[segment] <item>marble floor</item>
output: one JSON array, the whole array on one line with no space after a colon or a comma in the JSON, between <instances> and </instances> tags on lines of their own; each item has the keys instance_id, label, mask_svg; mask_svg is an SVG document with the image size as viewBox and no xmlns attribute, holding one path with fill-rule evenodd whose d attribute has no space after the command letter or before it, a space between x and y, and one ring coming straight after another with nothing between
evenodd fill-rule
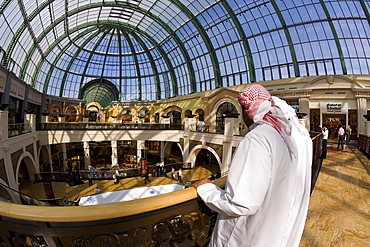
<instances>
[{"instance_id":1,"label":"marble floor","mask_svg":"<svg viewBox=\"0 0 370 247\"><path fill-rule=\"evenodd\" d=\"M370 166L370 160L359 151L357 150L355 142L345 145L344 150L337 150L337 144L333 142L329 142L328 147L328 157L323 161L322 168L311 196L308 215L300 247L309 247L307 246L322 247L332 246L339 247L366 247L370 246Z\"/></svg>"},{"instance_id":2,"label":"marble floor","mask_svg":"<svg viewBox=\"0 0 370 247\"><path fill-rule=\"evenodd\" d=\"M355 148L357 143L353 142L345 146L343 150L337 150L337 145L333 142L328 142L328 157L323 161L322 168L317 180L316 185L311 196L308 215L303 235L299 247L335 247L370 247L370 160ZM84 184L76 186L70 186L66 183L53 183L54 194L56 198L64 196L71 200L77 199L79 196L83 196L95 193L97 187L103 192L123 189L141 186L176 183L176 181L168 177L150 177L151 182L144 185L144 178L139 178L121 179L119 184L113 184L113 180L106 180L94 181L93 186L88 186L87 180ZM212 167L199 167L194 171L184 170L184 181L194 181L204 177L208 177L214 172ZM21 192L36 198L40 199L45 197L44 189L42 183L36 183L34 184L23 184L21 188Z\"/></svg>"}]
</instances>

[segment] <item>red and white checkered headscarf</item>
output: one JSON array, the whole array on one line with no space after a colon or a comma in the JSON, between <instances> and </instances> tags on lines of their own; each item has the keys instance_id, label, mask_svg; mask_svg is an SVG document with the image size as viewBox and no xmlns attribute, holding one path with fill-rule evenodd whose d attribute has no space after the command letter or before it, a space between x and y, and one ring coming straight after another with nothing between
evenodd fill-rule
<instances>
[{"instance_id":1,"label":"red and white checkered headscarf","mask_svg":"<svg viewBox=\"0 0 370 247\"><path fill-rule=\"evenodd\" d=\"M246 88L243 92L239 94L238 99L239 99L239 103L245 107L245 110L249 117L257 124L266 123L274 127L281 135L284 131L286 135L290 135L290 131L287 127L287 122L279 107L276 105L267 89L257 83Z\"/></svg>"},{"instance_id":2,"label":"red and white checkered headscarf","mask_svg":"<svg viewBox=\"0 0 370 247\"><path fill-rule=\"evenodd\" d=\"M253 84L245 89L243 92L238 95L239 103L244 106L247 114L253 121L256 124L268 124L278 131L284 140L292 154L296 157L298 152L299 139L299 135L308 135L308 131L300 124L293 108L286 103L285 101L273 96L262 86L258 84ZM293 128L295 134L292 136Z\"/></svg>"}]
</instances>

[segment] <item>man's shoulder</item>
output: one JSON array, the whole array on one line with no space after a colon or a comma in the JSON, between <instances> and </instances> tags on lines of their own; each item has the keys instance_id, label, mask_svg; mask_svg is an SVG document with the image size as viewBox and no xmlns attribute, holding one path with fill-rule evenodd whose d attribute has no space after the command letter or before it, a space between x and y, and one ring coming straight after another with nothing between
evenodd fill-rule
<instances>
[{"instance_id":1,"label":"man's shoulder","mask_svg":"<svg viewBox=\"0 0 370 247\"><path fill-rule=\"evenodd\" d=\"M263 132L263 133L272 131L276 131L271 125L267 124L258 124L260 125L256 125L249 133L256 133Z\"/></svg>"}]
</instances>

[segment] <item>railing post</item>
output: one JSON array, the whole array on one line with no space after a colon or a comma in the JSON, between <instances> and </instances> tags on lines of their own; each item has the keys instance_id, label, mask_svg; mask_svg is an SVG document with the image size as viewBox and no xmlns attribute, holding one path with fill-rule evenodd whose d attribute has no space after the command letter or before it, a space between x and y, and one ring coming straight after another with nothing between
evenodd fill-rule
<instances>
[{"instance_id":1,"label":"railing post","mask_svg":"<svg viewBox=\"0 0 370 247\"><path fill-rule=\"evenodd\" d=\"M8 139L8 111L1 111L0 109L0 117L1 121L0 126L0 140L4 141L4 140Z\"/></svg>"},{"instance_id":2,"label":"railing post","mask_svg":"<svg viewBox=\"0 0 370 247\"><path fill-rule=\"evenodd\" d=\"M370 136L370 121L366 121L365 124L365 134L368 136Z\"/></svg>"}]
</instances>

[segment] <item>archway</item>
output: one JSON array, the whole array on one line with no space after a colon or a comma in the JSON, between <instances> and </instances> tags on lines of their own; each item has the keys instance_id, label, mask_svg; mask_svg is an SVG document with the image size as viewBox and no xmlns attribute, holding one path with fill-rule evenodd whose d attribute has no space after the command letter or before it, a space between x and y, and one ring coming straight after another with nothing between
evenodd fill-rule
<instances>
[{"instance_id":1,"label":"archway","mask_svg":"<svg viewBox=\"0 0 370 247\"><path fill-rule=\"evenodd\" d=\"M121 118L122 123L131 123L132 121L132 109L128 107L124 107L126 108L123 108L120 112L118 116L122 117Z\"/></svg>"},{"instance_id":2,"label":"archway","mask_svg":"<svg viewBox=\"0 0 370 247\"><path fill-rule=\"evenodd\" d=\"M66 122L77 122L77 119L79 114L78 110L76 106L70 105L72 106L68 106L65 110L66 120Z\"/></svg>"},{"instance_id":3,"label":"archway","mask_svg":"<svg viewBox=\"0 0 370 247\"><path fill-rule=\"evenodd\" d=\"M236 106L233 104L229 102L223 102L218 108L216 114L216 128L217 132L223 133L225 124L225 118L238 118L239 116L238 110Z\"/></svg>"},{"instance_id":4,"label":"archway","mask_svg":"<svg viewBox=\"0 0 370 247\"><path fill-rule=\"evenodd\" d=\"M58 122L59 120L59 115L62 114L61 107L59 105L55 104L51 106L50 111L50 120L48 121L53 122Z\"/></svg>"},{"instance_id":5,"label":"archway","mask_svg":"<svg viewBox=\"0 0 370 247\"><path fill-rule=\"evenodd\" d=\"M164 146L165 164L176 163L183 162L183 151L181 146L179 143L171 142L167 142Z\"/></svg>"},{"instance_id":6,"label":"archway","mask_svg":"<svg viewBox=\"0 0 370 247\"><path fill-rule=\"evenodd\" d=\"M180 107L176 106L171 106L167 108L163 111L162 117L166 118L169 117L170 119L170 123L173 124L181 124L181 115L182 109Z\"/></svg>"},{"instance_id":7,"label":"archway","mask_svg":"<svg viewBox=\"0 0 370 247\"><path fill-rule=\"evenodd\" d=\"M149 123L150 122L151 110L146 107L142 107L138 112L138 118L142 120L141 121L145 123Z\"/></svg>"},{"instance_id":8,"label":"archway","mask_svg":"<svg viewBox=\"0 0 370 247\"><path fill-rule=\"evenodd\" d=\"M29 181L31 182L35 180L35 175L38 171L38 170L35 165L35 163L30 153L26 152L27 153L22 154L18 161L16 172L16 176L15 179L19 189L21 187L23 182L25 181Z\"/></svg>"},{"instance_id":9,"label":"archway","mask_svg":"<svg viewBox=\"0 0 370 247\"><path fill-rule=\"evenodd\" d=\"M222 162L216 151L210 147L207 146L197 145L190 151L189 155L189 159L193 168L196 164L196 162L199 152L202 150L206 150L207 151L211 154L212 154L214 158L212 158L212 163L217 164L221 170L221 168ZM197 162L201 162L202 161L201 159ZM204 152L206 151L202 151Z\"/></svg>"}]
</instances>

